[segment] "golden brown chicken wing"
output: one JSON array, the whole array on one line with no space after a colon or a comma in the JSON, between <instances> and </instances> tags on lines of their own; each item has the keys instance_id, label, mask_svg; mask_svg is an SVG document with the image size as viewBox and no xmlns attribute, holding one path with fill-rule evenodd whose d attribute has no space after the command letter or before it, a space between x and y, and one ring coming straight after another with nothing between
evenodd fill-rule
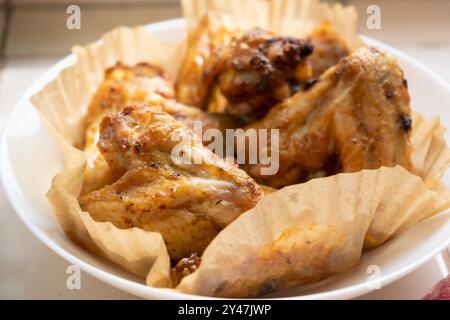
<instances>
[{"instance_id":1,"label":"golden brown chicken wing","mask_svg":"<svg viewBox=\"0 0 450 320\"><path fill-rule=\"evenodd\" d=\"M246 168L247 172L259 182L277 188L305 181L313 177L328 175L340 172L354 172L363 169L371 169L387 166L401 165L411 170L411 149L409 141L411 122L410 100L401 69L391 55L376 49L363 48L343 60L335 67L326 72L309 91L298 93L284 102L276 106L261 120L252 124L248 128L261 129L259 128L279 129L279 172L272 176L262 176L260 170L263 165L251 165Z\"/></svg>"},{"instance_id":2,"label":"golden brown chicken wing","mask_svg":"<svg viewBox=\"0 0 450 320\"><path fill-rule=\"evenodd\" d=\"M262 192L256 183L243 171L234 164L224 161L203 146L201 140L186 126L156 106L133 105L127 107L119 114L108 116L102 121L100 139L98 145L109 165L115 171L124 174L117 182L100 190L91 193L80 198L81 207L88 212L98 221L110 221L120 228L138 227L150 231L161 232L172 260L176 261L194 252L201 253L217 233L240 215L254 206L262 198Z\"/></svg>"},{"instance_id":3,"label":"golden brown chicken wing","mask_svg":"<svg viewBox=\"0 0 450 320\"><path fill-rule=\"evenodd\" d=\"M223 56L224 62L224 70L221 70L218 79L221 92L228 101L227 112L241 117L247 120L258 119L265 115L270 108L301 90L306 90L315 83L317 77L336 64L343 58L349 55L350 51L344 39L333 29L329 23L324 22L312 32L306 41L290 37L277 36L270 32L257 28L246 32L238 38L234 38Z\"/></svg>"},{"instance_id":4,"label":"golden brown chicken wing","mask_svg":"<svg viewBox=\"0 0 450 320\"><path fill-rule=\"evenodd\" d=\"M230 16L220 13L210 12L204 16L197 28L188 39L188 51L179 74L176 86L176 97L179 102L184 104L201 108L205 108L205 105L218 72L222 68L221 63L221 55L226 46L228 46L234 36L240 33L241 28Z\"/></svg>"},{"instance_id":5,"label":"golden brown chicken wing","mask_svg":"<svg viewBox=\"0 0 450 320\"><path fill-rule=\"evenodd\" d=\"M114 67L107 70L105 74L105 79L97 91L89 107L86 119L86 129L84 150L87 155L87 164L82 194L89 193L115 181L119 178L116 172L111 171L97 147L100 123L105 116L112 113L121 111L126 104L140 102L159 106L192 129L195 121L201 121L202 129L217 128L224 131L228 128L233 128L241 124L231 116L220 114L210 114L196 108L185 106L173 100L174 92L173 86L167 75L157 67L142 63L133 67L129 67L119 63Z\"/></svg>"},{"instance_id":6,"label":"golden brown chicken wing","mask_svg":"<svg viewBox=\"0 0 450 320\"><path fill-rule=\"evenodd\" d=\"M96 92L89 106L86 118L86 126L98 121L99 117L101 120L106 114L122 110L123 106L130 101L144 101L149 94L157 94L166 98L174 98L174 87L167 74L157 66L146 63L140 63L133 67L127 66L121 63L117 63L114 67L109 68L105 72L104 80Z\"/></svg>"},{"instance_id":7,"label":"golden brown chicken wing","mask_svg":"<svg viewBox=\"0 0 450 320\"><path fill-rule=\"evenodd\" d=\"M318 77L331 67L337 64L341 59L350 55L351 51L343 38L332 27L328 22L323 22L314 30L309 39L314 48L313 53L308 58L308 63L311 67L313 74L313 79Z\"/></svg>"},{"instance_id":8,"label":"golden brown chicken wing","mask_svg":"<svg viewBox=\"0 0 450 320\"><path fill-rule=\"evenodd\" d=\"M248 31L233 40L223 55L224 66L219 75L218 80L221 92L228 100L227 112L248 119L260 118L274 105L290 97L296 89L298 83L304 82L314 76L310 67L306 62L306 58L314 51L311 43L296 38L279 36L260 28L256 28Z\"/></svg>"}]
</instances>

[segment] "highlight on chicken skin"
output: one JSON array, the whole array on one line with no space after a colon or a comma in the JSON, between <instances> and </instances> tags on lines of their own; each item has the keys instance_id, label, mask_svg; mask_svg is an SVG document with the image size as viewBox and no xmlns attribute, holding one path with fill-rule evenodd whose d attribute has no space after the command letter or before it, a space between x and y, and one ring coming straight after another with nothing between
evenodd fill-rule
<instances>
[{"instance_id":1,"label":"highlight on chicken skin","mask_svg":"<svg viewBox=\"0 0 450 320\"><path fill-rule=\"evenodd\" d=\"M262 197L262 192L254 180L234 164L221 159L202 145L201 139L186 126L158 107L139 104L124 107L123 112L105 117L102 122L98 146L111 169L123 175L117 182L83 196L79 200L82 209L90 213L96 221L109 221L120 228L138 227L145 230L161 233L173 261L190 256L194 251L200 255L216 234L243 213L253 207Z\"/></svg>"},{"instance_id":2,"label":"highlight on chicken skin","mask_svg":"<svg viewBox=\"0 0 450 320\"><path fill-rule=\"evenodd\" d=\"M224 131L229 128L233 128L241 124L232 116L221 114L213 114L205 112L196 108L183 105L174 100L174 88L168 76L158 67L143 62L133 67L126 66L120 63L106 71L104 80L95 94L88 110L85 122L86 129L84 150L87 155L87 163L82 193L85 194L103 187L117 180L119 176L110 169L97 147L99 135L100 122L108 114L121 111L125 105L132 103L146 103L159 106L178 120L193 128L195 120L202 124L202 131L211 128L216 128Z\"/></svg>"},{"instance_id":3,"label":"highlight on chicken skin","mask_svg":"<svg viewBox=\"0 0 450 320\"><path fill-rule=\"evenodd\" d=\"M248 126L250 128L279 129L279 170L276 175L268 176L261 175L262 164L248 165L244 168L258 183L277 188L303 182L315 177L325 176L343 172L354 172L364 169L374 169L384 166L401 165L407 169L411 169L411 148L409 140L411 124L410 100L402 71L394 58L389 54L376 49L362 48L351 56L344 59L336 66L330 69L307 91L298 93L289 99L272 108L264 118ZM270 148L270 138L267 145L258 148Z\"/></svg>"},{"instance_id":4,"label":"highlight on chicken skin","mask_svg":"<svg viewBox=\"0 0 450 320\"><path fill-rule=\"evenodd\" d=\"M103 117L110 113L121 111L125 104L134 101L145 101L150 94L154 94L166 98L174 98L174 88L168 77L159 67L145 63L141 63L131 67L119 63L105 71L104 79L94 96L89 106L85 121L85 133L84 150L87 156L87 163L85 173L85 178L82 190L82 195L98 189L116 180L118 176L111 172L99 151L96 145L99 137L99 127Z\"/></svg>"},{"instance_id":5,"label":"highlight on chicken skin","mask_svg":"<svg viewBox=\"0 0 450 320\"><path fill-rule=\"evenodd\" d=\"M227 112L245 118L261 117L267 112L269 108L289 97L295 92L298 83L305 82L313 76L312 71L305 58L312 54L313 48L310 42L291 37L278 36L271 32L258 28L247 31L240 36L234 38L223 55L224 65L218 77L218 81L221 92L228 100Z\"/></svg>"},{"instance_id":6,"label":"highlight on chicken skin","mask_svg":"<svg viewBox=\"0 0 450 320\"><path fill-rule=\"evenodd\" d=\"M232 18L226 14L213 12L210 12L203 17L197 28L188 39L188 50L177 80L176 87L176 97L178 102L188 105L204 109L206 104L218 72L221 68L221 56L223 51L229 44L234 36L241 32L241 26Z\"/></svg>"},{"instance_id":7,"label":"highlight on chicken skin","mask_svg":"<svg viewBox=\"0 0 450 320\"><path fill-rule=\"evenodd\" d=\"M187 51L175 84L161 68L145 63L129 66L119 63L105 72L105 77L89 106L85 122L85 143L83 147L87 157L84 183L78 201L82 210L87 211L96 222L110 222L119 229L137 228L160 234L165 243L172 265L170 275L173 286L177 286L183 278L197 271L202 261L204 251L217 235L240 216L257 205L263 197L277 197L273 193L283 187L334 174L401 165L408 170L412 168L410 137L412 123L409 95L403 73L395 59L387 53L373 48L362 48L355 53L343 37L325 20L305 38L281 35L261 28L248 28L224 13L208 12L190 32ZM223 147L224 159L213 153ZM205 135L198 134L199 123L202 132L215 128Z\"/></svg>"}]
</instances>

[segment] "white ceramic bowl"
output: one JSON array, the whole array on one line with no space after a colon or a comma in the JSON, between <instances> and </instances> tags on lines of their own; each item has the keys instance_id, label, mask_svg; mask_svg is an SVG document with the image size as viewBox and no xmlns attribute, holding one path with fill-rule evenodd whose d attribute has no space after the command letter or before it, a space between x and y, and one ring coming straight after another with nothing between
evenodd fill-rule
<instances>
[{"instance_id":1,"label":"white ceramic bowl","mask_svg":"<svg viewBox=\"0 0 450 320\"><path fill-rule=\"evenodd\" d=\"M75 59L74 55L69 55L54 66L30 87L20 100L5 129L1 145L0 159L3 182L6 193L13 207L24 224L43 242L55 252L71 263L79 265L85 272L115 287L144 298L175 299L200 298L162 289L157 289L146 286L142 280L124 271L112 264L87 252L70 241L59 226L45 197L52 177L62 169L61 157L52 138L30 103L29 97L39 90L47 83L56 77L61 70L74 63ZM375 288L367 283L372 279L369 266L378 266L381 272L379 280L382 286L390 283L409 273L423 264L450 244L450 211L423 222L377 249L363 255L362 264L345 273L316 285L285 290L271 294L270 297L280 297L302 299L348 299L364 294ZM447 109L450 104L450 86L419 63L397 50L374 40L366 38L366 43L388 50L397 57L408 79L413 108L428 117L438 114L446 127L450 127L450 115ZM184 20L178 19L147 25L147 31L162 39L179 39L185 32ZM446 184L449 185L450 179L446 177ZM450 141L448 133L446 139Z\"/></svg>"}]
</instances>

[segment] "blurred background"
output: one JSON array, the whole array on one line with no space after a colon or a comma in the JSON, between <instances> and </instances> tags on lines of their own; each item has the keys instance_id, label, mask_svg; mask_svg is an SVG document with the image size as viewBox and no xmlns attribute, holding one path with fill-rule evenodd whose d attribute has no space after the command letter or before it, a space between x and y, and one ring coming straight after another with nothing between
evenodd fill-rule
<instances>
[{"instance_id":1,"label":"blurred background","mask_svg":"<svg viewBox=\"0 0 450 320\"><path fill-rule=\"evenodd\" d=\"M76 0L72 1L58 0L0 0L0 134L9 115L24 90L52 65L69 53L73 45L84 45L99 38L104 33L119 25L132 26L180 17L181 9L178 0L131 0L126 1L112 0ZM16 217L6 199L0 186L0 298L67 298L134 298L83 274L83 290L68 291L65 285L67 262L49 250L35 238ZM333 1L355 6L360 17L359 29L361 33L385 42L396 47L422 62L450 83L450 0L351 0ZM424 267L391 285L362 298L399 299L418 299L428 292L434 284L444 276L438 262L432 261ZM81 7L81 30L67 30L66 25L67 16L66 9L71 3ZM372 4L381 8L381 30L368 30L366 26L367 9Z\"/></svg>"}]
</instances>

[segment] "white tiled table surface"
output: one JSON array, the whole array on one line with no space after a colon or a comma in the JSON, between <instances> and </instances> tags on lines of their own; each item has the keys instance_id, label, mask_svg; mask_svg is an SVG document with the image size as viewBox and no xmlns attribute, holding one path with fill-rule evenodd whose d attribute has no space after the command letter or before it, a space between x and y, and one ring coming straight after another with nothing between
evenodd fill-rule
<instances>
[{"instance_id":1,"label":"white tiled table surface","mask_svg":"<svg viewBox=\"0 0 450 320\"><path fill-rule=\"evenodd\" d=\"M0 133L4 126L19 97L34 80L68 52L72 44L84 44L95 39L104 32L118 25L136 25L180 16L180 10L175 1L137 1L131 4L125 5L113 1L113 5L105 6L104 1L87 5L82 1L82 31L66 31L65 26L65 6L50 4L43 6L36 5L34 0L13 2L8 19L3 6L0 10L0 35L6 30L6 37L1 37L5 45L2 49L3 55L0 61ZM7 299L134 299L134 297L111 287L83 273L81 290L66 290L66 269L68 263L51 251L35 238L18 219L9 205L2 189L0 187L0 298ZM365 16L365 10L369 4L379 4L382 10L382 30L368 32L364 27L364 20L361 21L361 31L380 40L390 43L426 64L448 82L450 82L450 1L442 0L423 1L391 0L353 0L346 3L355 3L361 16ZM444 265L450 266L448 261L438 258L431 261L421 268L400 280L379 290L366 295L361 299L418 299L431 290L434 284L448 273ZM5 29L5 18L9 21Z\"/></svg>"}]
</instances>

